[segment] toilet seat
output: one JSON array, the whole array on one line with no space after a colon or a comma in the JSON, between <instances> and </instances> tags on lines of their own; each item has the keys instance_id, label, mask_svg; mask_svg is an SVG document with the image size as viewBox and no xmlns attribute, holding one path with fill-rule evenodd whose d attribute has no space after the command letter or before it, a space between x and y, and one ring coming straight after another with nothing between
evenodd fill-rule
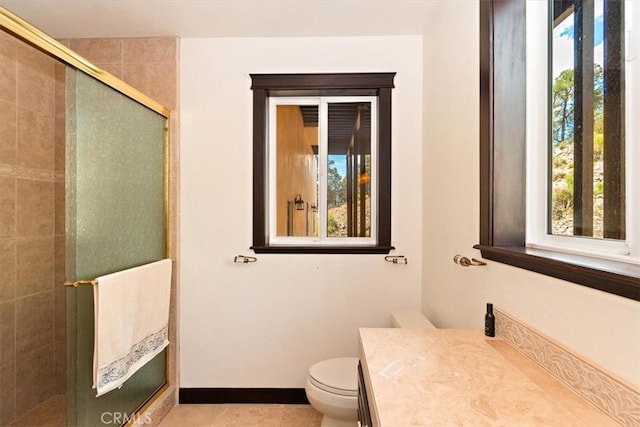
<instances>
[{"instance_id":1,"label":"toilet seat","mask_svg":"<svg viewBox=\"0 0 640 427\"><path fill-rule=\"evenodd\" d=\"M309 382L314 386L326 392L342 396L352 397L356 397L358 393L358 389L357 366L359 359L351 357L346 357L342 358L336 358L322 361L315 364L309 369Z\"/></svg>"}]
</instances>

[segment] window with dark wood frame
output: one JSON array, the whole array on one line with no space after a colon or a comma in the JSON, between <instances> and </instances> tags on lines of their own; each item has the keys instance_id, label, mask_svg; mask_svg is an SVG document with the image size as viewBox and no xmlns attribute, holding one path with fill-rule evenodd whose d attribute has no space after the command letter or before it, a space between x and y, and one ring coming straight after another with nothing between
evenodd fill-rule
<instances>
[{"instance_id":1,"label":"window with dark wood frame","mask_svg":"<svg viewBox=\"0 0 640 427\"><path fill-rule=\"evenodd\" d=\"M480 233L480 243L474 247L480 250L484 258L543 274L635 300L640 301L640 265L525 247L526 184L525 179L526 149L525 120L525 69L526 65L525 48L525 0L488 0L480 2Z\"/></svg>"},{"instance_id":2,"label":"window with dark wood frame","mask_svg":"<svg viewBox=\"0 0 640 427\"><path fill-rule=\"evenodd\" d=\"M332 73L330 74L252 74L253 106L253 244L252 249L257 253L333 253L366 254L386 254L393 249L391 245L391 90L394 86L393 81L395 73ZM278 96L376 96L378 100L378 152L377 237L377 243L373 246L342 245L338 246L278 246L270 245L268 241L267 182L267 151L268 147L267 134L267 98Z\"/></svg>"}]
</instances>

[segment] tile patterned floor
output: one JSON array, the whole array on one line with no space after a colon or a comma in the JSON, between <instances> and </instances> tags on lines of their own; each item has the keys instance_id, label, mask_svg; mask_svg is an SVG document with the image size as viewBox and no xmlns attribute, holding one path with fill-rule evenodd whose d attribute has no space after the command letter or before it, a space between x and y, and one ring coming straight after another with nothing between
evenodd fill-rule
<instances>
[{"instance_id":1,"label":"tile patterned floor","mask_svg":"<svg viewBox=\"0 0 640 427\"><path fill-rule=\"evenodd\" d=\"M249 427L253 426L260 427L319 427L323 416L308 405L260 405L230 404L183 404L173 408L164 420L160 423L159 427L241 427Z\"/></svg>"},{"instance_id":2,"label":"tile patterned floor","mask_svg":"<svg viewBox=\"0 0 640 427\"><path fill-rule=\"evenodd\" d=\"M309 405L225 404L188 404L175 406L161 423L159 427L267 427L320 427L323 416ZM13 423L8 427L65 427L66 410L65 405L65 397L61 395L52 397L27 413L20 419Z\"/></svg>"}]
</instances>

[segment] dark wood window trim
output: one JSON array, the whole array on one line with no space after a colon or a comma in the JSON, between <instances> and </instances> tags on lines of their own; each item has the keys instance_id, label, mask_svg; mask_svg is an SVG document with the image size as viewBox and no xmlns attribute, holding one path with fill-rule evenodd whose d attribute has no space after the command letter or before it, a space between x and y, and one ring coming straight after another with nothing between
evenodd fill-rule
<instances>
[{"instance_id":1,"label":"dark wood window trim","mask_svg":"<svg viewBox=\"0 0 640 427\"><path fill-rule=\"evenodd\" d=\"M393 248L391 244L391 91L394 86L393 81L396 73L331 73L327 74L251 74L253 95L253 243L251 249L258 253L378 254L388 254ZM370 246L269 246L267 239L267 223L268 219L266 210L267 154L267 100L269 96L292 96L293 94L302 95L374 95L378 97L378 168L377 245Z\"/></svg>"},{"instance_id":2,"label":"dark wood window trim","mask_svg":"<svg viewBox=\"0 0 640 427\"><path fill-rule=\"evenodd\" d=\"M489 0L480 2L480 228L480 243L474 247L481 251L483 258L557 278L635 300L640 301L640 265L606 260L545 250L526 248L525 243L525 223L526 197L525 170L526 157L525 130L525 0Z\"/></svg>"}]
</instances>

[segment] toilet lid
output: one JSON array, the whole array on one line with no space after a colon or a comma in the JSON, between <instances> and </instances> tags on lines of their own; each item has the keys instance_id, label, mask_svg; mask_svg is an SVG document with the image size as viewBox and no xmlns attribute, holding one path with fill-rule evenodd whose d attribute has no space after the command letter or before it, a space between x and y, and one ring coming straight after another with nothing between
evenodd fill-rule
<instances>
[{"instance_id":1,"label":"toilet lid","mask_svg":"<svg viewBox=\"0 0 640 427\"><path fill-rule=\"evenodd\" d=\"M309 376L312 383L319 388L332 393L349 396L356 396L358 391L358 379L357 366L360 359L352 357L346 357L342 358L336 358L322 361L315 364L309 369Z\"/></svg>"}]
</instances>

